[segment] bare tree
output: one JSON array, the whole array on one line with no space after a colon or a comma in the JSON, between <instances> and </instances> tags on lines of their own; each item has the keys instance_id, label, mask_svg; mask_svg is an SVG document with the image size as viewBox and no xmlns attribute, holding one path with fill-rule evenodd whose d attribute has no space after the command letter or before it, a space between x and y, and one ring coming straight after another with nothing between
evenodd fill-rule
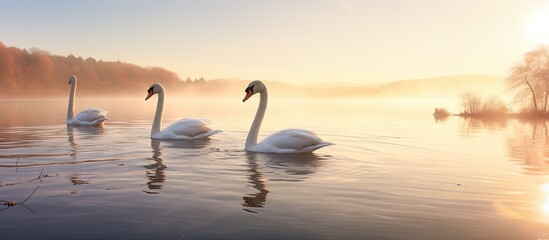
<instances>
[{"instance_id":1,"label":"bare tree","mask_svg":"<svg viewBox=\"0 0 549 240\"><path fill-rule=\"evenodd\" d=\"M462 103L461 103L463 111L462 112L466 114L477 114L481 112L482 102L482 101L481 97L471 92L468 92L462 95Z\"/></svg>"},{"instance_id":2,"label":"bare tree","mask_svg":"<svg viewBox=\"0 0 549 240\"><path fill-rule=\"evenodd\" d=\"M509 110L503 101L500 100L497 96L493 95L489 96L489 97L485 98L483 102L482 101L482 106L481 108L483 113L488 114L496 115L499 114L504 114L508 112Z\"/></svg>"},{"instance_id":3,"label":"bare tree","mask_svg":"<svg viewBox=\"0 0 549 240\"><path fill-rule=\"evenodd\" d=\"M549 46L545 45L539 45L536 49L525 54L524 59L525 63L530 66L533 71L534 81L541 85L545 86L543 87L540 86L543 98L544 98L543 103L543 111L547 112L548 101L549 97L549 76L547 75L548 71L547 67L549 63Z\"/></svg>"},{"instance_id":4,"label":"bare tree","mask_svg":"<svg viewBox=\"0 0 549 240\"><path fill-rule=\"evenodd\" d=\"M545 45L539 45L537 48L524 54L523 62L518 64L511 69L511 72L507 79L510 89L516 91L516 100L524 103L532 107L534 112L547 112L549 105L549 46Z\"/></svg>"}]
</instances>

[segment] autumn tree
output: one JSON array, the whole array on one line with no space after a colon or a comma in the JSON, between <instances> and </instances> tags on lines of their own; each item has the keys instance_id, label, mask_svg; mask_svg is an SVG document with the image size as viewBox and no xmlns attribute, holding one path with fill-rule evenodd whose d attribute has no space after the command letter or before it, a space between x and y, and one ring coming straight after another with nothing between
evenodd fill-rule
<instances>
[{"instance_id":1,"label":"autumn tree","mask_svg":"<svg viewBox=\"0 0 549 240\"><path fill-rule=\"evenodd\" d=\"M46 51L34 48L28 50L11 47L7 47L0 42L0 83L4 95L22 94L24 96L42 96L46 94L60 95L68 91L67 84L68 76L75 74L78 78L80 87L79 92L87 94L135 93L140 92L154 82L161 82L165 87L180 88L181 79L175 73L159 67L143 67L118 61L105 61L79 57L73 55L63 56L53 55ZM17 92L17 89L25 89L25 91Z\"/></svg>"},{"instance_id":2,"label":"autumn tree","mask_svg":"<svg viewBox=\"0 0 549 240\"><path fill-rule=\"evenodd\" d=\"M8 92L14 92L17 88L15 79L16 71L15 61L9 52L7 47L0 42L0 82L4 83L3 85Z\"/></svg>"},{"instance_id":3,"label":"autumn tree","mask_svg":"<svg viewBox=\"0 0 549 240\"><path fill-rule=\"evenodd\" d=\"M31 81L36 88L44 89L48 89L47 88L53 79L54 71L54 64L48 53L39 51L33 51L30 55L30 68L27 72L28 76L27 75L27 80Z\"/></svg>"}]
</instances>

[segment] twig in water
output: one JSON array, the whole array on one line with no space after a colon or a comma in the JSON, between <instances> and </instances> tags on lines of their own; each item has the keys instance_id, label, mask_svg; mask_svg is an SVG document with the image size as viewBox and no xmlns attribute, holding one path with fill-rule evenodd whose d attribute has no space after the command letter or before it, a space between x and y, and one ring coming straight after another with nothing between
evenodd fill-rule
<instances>
[{"instance_id":1,"label":"twig in water","mask_svg":"<svg viewBox=\"0 0 549 240\"><path fill-rule=\"evenodd\" d=\"M0 200L0 205L6 206L7 207L1 210L0 211L0 212L5 210L11 207L16 207L14 206L20 205L24 207L28 210L32 212L33 214L37 215L37 213L25 205L23 204L27 201L33 196L40 186L37 186L34 190L25 200L21 202L17 202L2 200Z\"/></svg>"},{"instance_id":2,"label":"twig in water","mask_svg":"<svg viewBox=\"0 0 549 240\"><path fill-rule=\"evenodd\" d=\"M42 183L43 183L41 179L43 178L41 177L49 177L49 175L43 175L44 169L44 167L39 174L38 177L29 180L17 182L5 184L4 185L0 184L0 187L11 186L15 185L29 182L33 181L38 180Z\"/></svg>"},{"instance_id":3,"label":"twig in water","mask_svg":"<svg viewBox=\"0 0 549 240\"><path fill-rule=\"evenodd\" d=\"M18 162L21 156L21 154L19 154L18 158L17 158L15 166L16 169L16 173L18 173L18 167L17 169L18 165Z\"/></svg>"},{"instance_id":4,"label":"twig in water","mask_svg":"<svg viewBox=\"0 0 549 240\"><path fill-rule=\"evenodd\" d=\"M43 183L41 179L43 175L44 169L45 168L43 168L40 173L38 177L34 179L38 179L41 183Z\"/></svg>"}]
</instances>

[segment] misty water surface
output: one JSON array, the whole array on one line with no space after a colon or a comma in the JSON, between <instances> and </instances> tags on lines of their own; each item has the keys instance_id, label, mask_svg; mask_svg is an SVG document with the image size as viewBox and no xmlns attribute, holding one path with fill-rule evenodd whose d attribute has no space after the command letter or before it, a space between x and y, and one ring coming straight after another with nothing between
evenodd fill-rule
<instances>
[{"instance_id":1,"label":"misty water surface","mask_svg":"<svg viewBox=\"0 0 549 240\"><path fill-rule=\"evenodd\" d=\"M225 131L204 142L151 141L149 137L156 97L146 102L142 99L112 100L77 100L76 111L92 106L108 110L110 119L103 128L65 126L66 100L35 100L1 101L0 110L0 200L22 202L39 186L26 204L0 208L0 239L96 239L103 238L126 239L549 239L549 201L548 132L546 122L492 121L471 121L455 117L438 121L430 115L433 109L448 103L427 101L305 100L271 98L259 138L282 128L297 127L315 131L325 140L336 144L307 155L281 155L246 153L242 148L259 99L243 103L238 99L207 100L203 99L181 99L168 101L165 107L165 126L182 116L211 119L213 128Z\"/></svg>"}]
</instances>

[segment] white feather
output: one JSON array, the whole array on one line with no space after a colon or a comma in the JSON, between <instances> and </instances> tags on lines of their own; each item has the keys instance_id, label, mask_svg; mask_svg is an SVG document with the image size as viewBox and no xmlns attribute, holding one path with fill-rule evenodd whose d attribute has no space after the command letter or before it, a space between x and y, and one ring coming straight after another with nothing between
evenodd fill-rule
<instances>
[{"instance_id":1,"label":"white feather","mask_svg":"<svg viewBox=\"0 0 549 240\"><path fill-rule=\"evenodd\" d=\"M79 113L73 118L68 120L66 124L73 125L81 125L85 126L96 125L100 125L104 123L104 121L108 120L107 116L107 112L105 110L93 108L89 108Z\"/></svg>"},{"instance_id":2,"label":"white feather","mask_svg":"<svg viewBox=\"0 0 549 240\"><path fill-rule=\"evenodd\" d=\"M206 138L222 131L218 130L212 130L207 126L208 124L206 121L199 119L184 118L177 121L170 125L160 132L151 135L151 139L180 140L188 140L201 139Z\"/></svg>"},{"instance_id":3,"label":"white feather","mask_svg":"<svg viewBox=\"0 0 549 240\"><path fill-rule=\"evenodd\" d=\"M334 143L326 142L322 141L316 134L308 130L300 129L286 129L274 133L267 137L262 141L256 145L249 149L249 151L257 152L272 153L283 153L287 154L296 153L309 153L319 148L331 145Z\"/></svg>"}]
</instances>

